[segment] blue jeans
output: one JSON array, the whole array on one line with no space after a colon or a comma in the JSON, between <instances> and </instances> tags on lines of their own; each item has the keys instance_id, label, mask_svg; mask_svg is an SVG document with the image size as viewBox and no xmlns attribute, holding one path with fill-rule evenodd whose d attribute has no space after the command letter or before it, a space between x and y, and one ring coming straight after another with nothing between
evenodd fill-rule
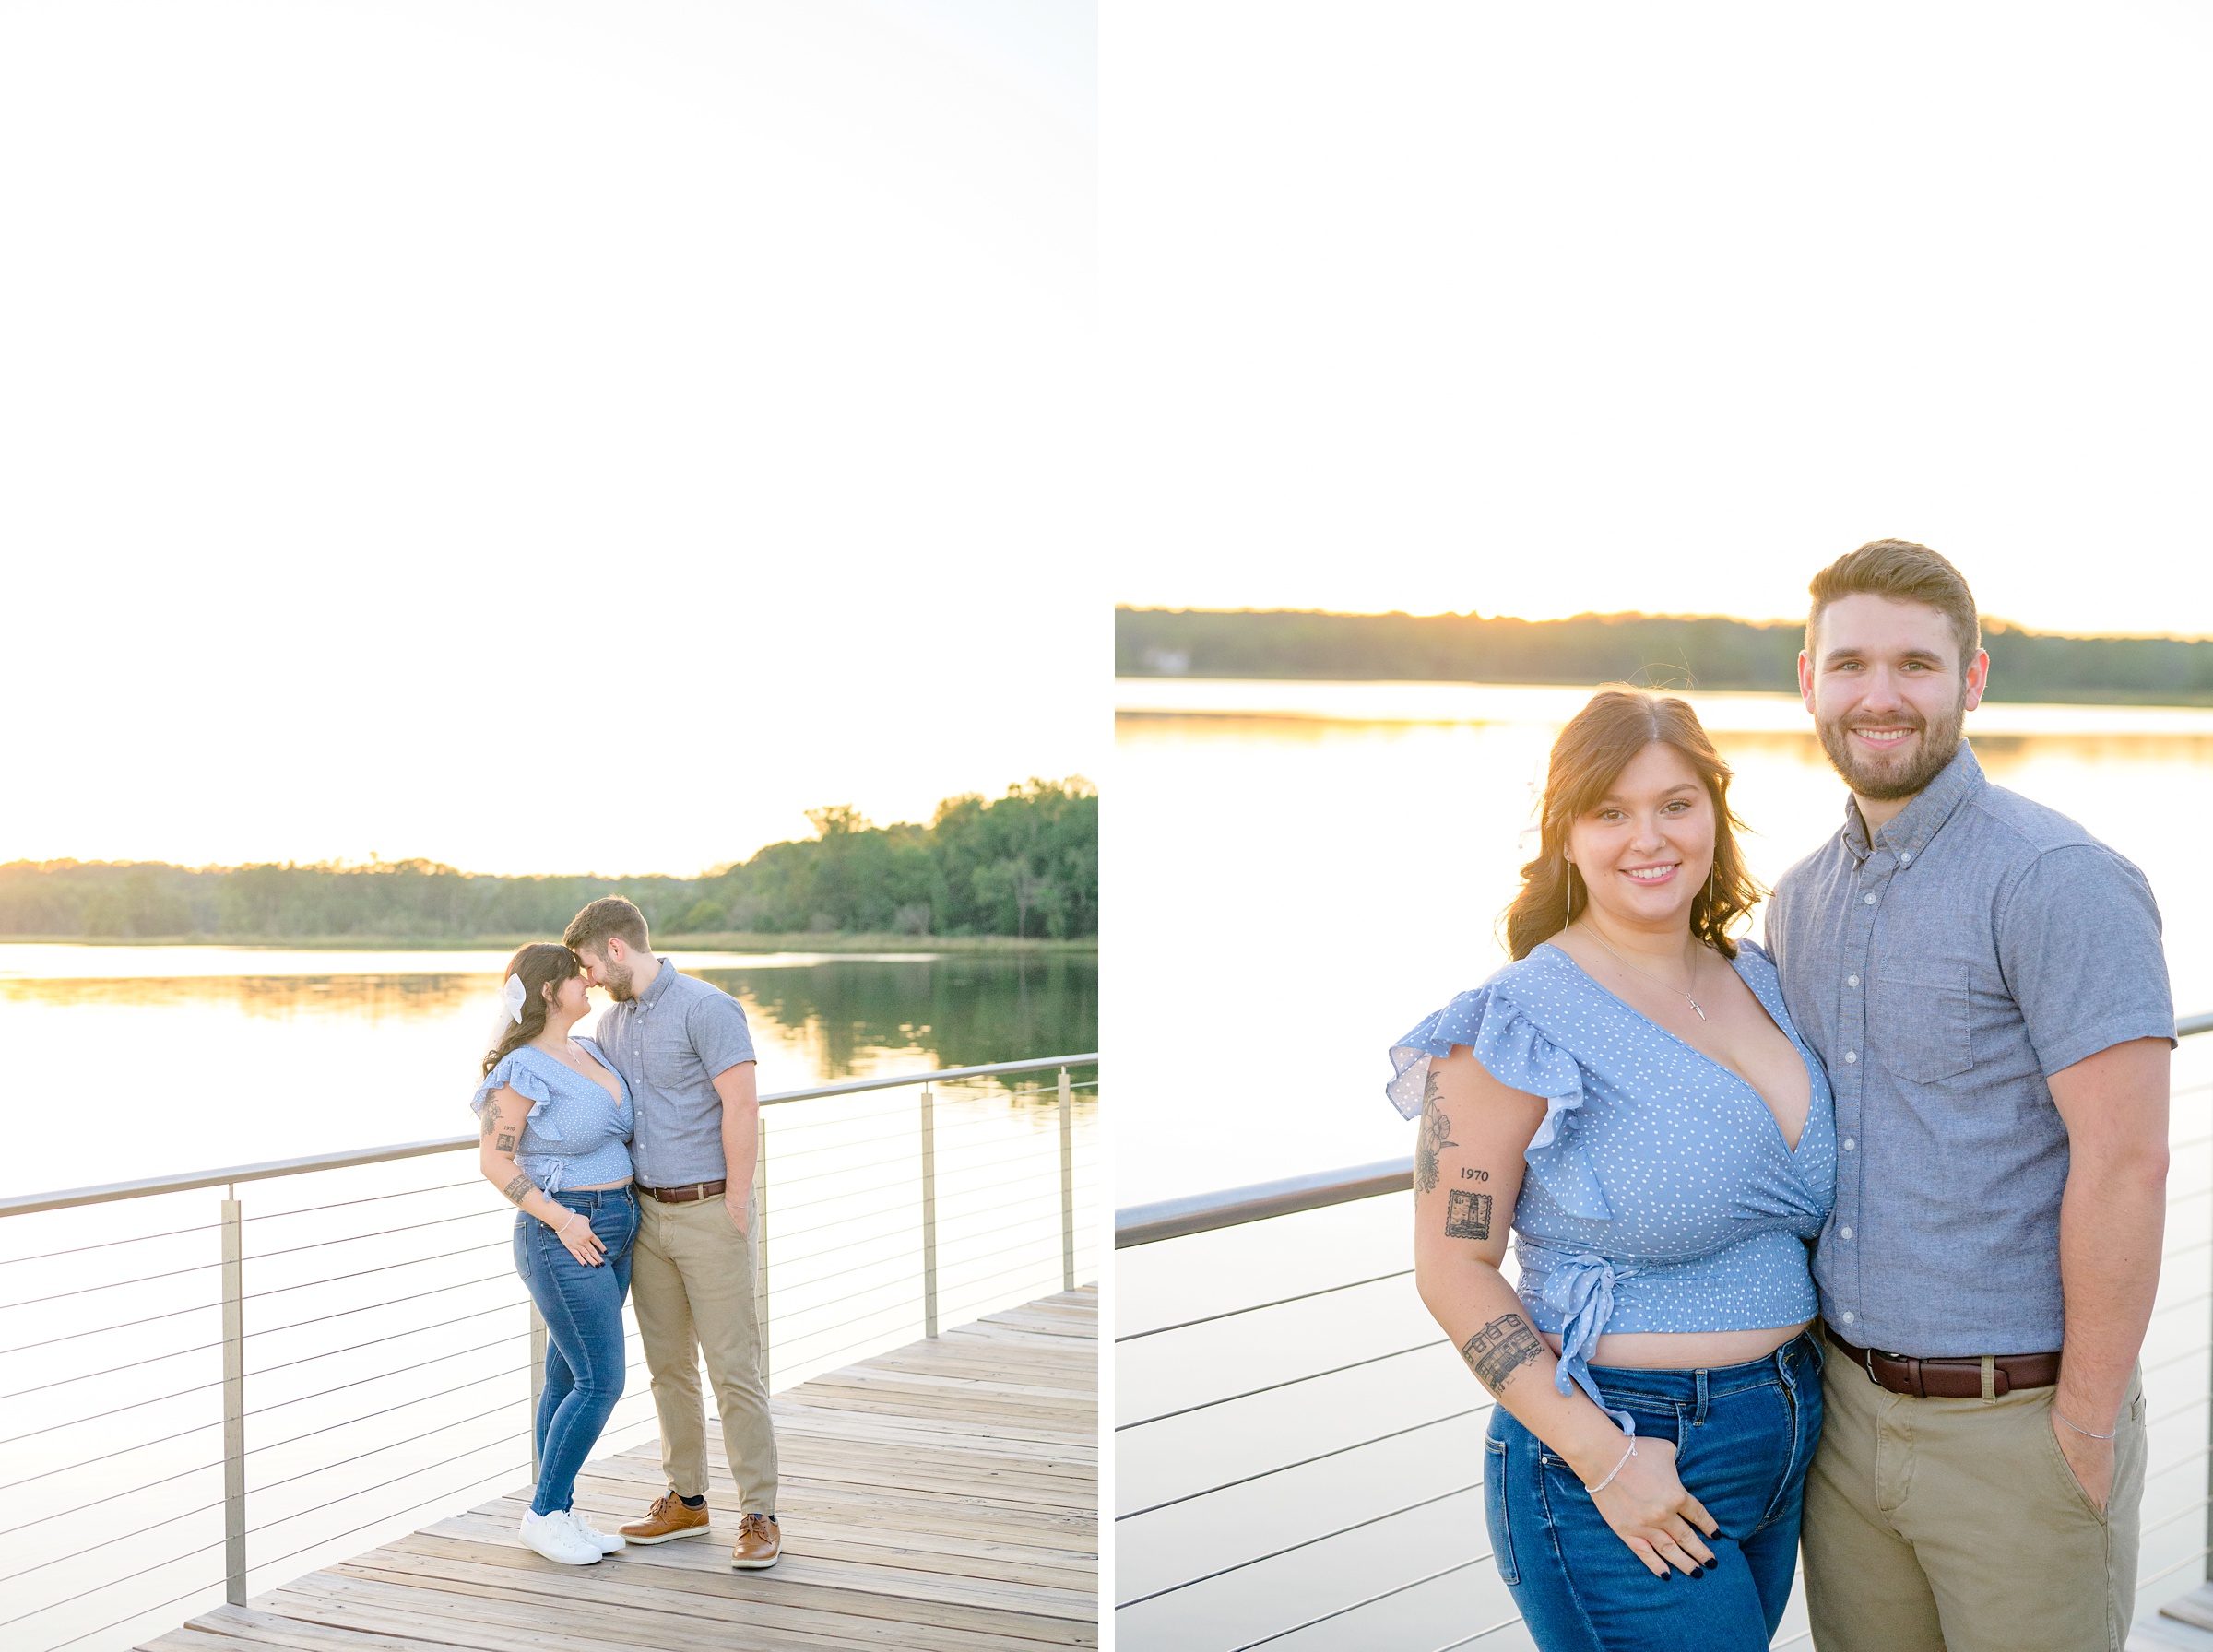
<instances>
[{"instance_id":1,"label":"blue jeans","mask_svg":"<svg viewBox=\"0 0 2213 1652\"><path fill-rule=\"evenodd\" d=\"M1501 1407L1495 1409L1485 1445L1485 1506L1496 1564L1541 1652L1645 1652L1662 1646L1710 1652L1766 1652L1790 1599L1797 1554L1803 1487L1822 1424L1820 1355L1809 1332L1759 1362L1689 1372L1593 1366L1592 1374L1610 1407L1634 1415L1639 1439L1663 1438L1676 1443L1678 1476L1720 1525L1721 1536L1707 1540L1716 1561L1700 1575L1653 1576L1604 1519L1574 1471Z\"/></svg>"},{"instance_id":2,"label":"blue jeans","mask_svg":"<svg viewBox=\"0 0 2213 1652\"><path fill-rule=\"evenodd\" d=\"M554 1204L583 1215L606 1248L603 1264L591 1268L577 1262L549 1225L519 1213L514 1239L515 1264L548 1329L545 1384L534 1423L540 1472L531 1509L539 1516L570 1508L574 1481L625 1386L623 1309L631 1277L631 1254L640 1218L631 1187L623 1186L586 1191L566 1191L548 1196Z\"/></svg>"}]
</instances>

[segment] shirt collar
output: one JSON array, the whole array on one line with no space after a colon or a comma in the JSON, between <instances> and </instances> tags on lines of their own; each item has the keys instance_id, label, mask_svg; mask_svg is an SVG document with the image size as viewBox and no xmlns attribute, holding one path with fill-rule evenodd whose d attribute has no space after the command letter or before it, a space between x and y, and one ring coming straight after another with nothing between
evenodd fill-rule
<instances>
[{"instance_id":1,"label":"shirt collar","mask_svg":"<svg viewBox=\"0 0 2213 1652\"><path fill-rule=\"evenodd\" d=\"M642 1009L650 1009L668 989L675 973L674 966L667 956L658 958L659 967L651 984L635 995L636 1001Z\"/></svg>"},{"instance_id":2,"label":"shirt collar","mask_svg":"<svg viewBox=\"0 0 2213 1652\"><path fill-rule=\"evenodd\" d=\"M1969 742L1963 739L1950 762L1901 810L1870 838L1855 799L1848 796L1845 805L1844 844L1858 860L1864 861L1879 848L1905 859L1919 855L1927 842L1944 826L1960 804L1982 787L1986 780Z\"/></svg>"}]
</instances>

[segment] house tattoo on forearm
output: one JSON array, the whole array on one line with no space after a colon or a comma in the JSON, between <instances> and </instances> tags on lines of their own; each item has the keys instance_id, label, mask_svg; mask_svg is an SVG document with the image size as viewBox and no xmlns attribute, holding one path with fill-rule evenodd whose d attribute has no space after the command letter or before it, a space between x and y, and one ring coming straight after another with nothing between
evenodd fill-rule
<instances>
[{"instance_id":1,"label":"house tattoo on forearm","mask_svg":"<svg viewBox=\"0 0 2213 1652\"><path fill-rule=\"evenodd\" d=\"M1485 1325L1462 1345L1460 1351L1483 1386L1496 1394L1519 1367L1536 1359L1544 1348L1528 1321L1519 1315L1507 1315Z\"/></svg>"}]
</instances>

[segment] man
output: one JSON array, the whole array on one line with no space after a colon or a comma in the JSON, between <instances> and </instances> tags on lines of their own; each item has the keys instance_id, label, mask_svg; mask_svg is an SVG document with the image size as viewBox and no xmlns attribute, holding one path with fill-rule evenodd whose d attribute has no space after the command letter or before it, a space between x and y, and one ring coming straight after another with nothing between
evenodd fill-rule
<instances>
[{"instance_id":1,"label":"man","mask_svg":"<svg viewBox=\"0 0 2213 1652\"><path fill-rule=\"evenodd\" d=\"M1822 1652L2121 1652L2132 1611L2146 1447L2143 1397L2135 1365L2157 1288L2163 1221L2172 1008L2153 894L2136 868L2064 815L1989 783L1960 733L1989 673L1970 590L1955 567L1928 548L1888 539L1864 546L1816 576L1799 682L1829 761L1852 792L1839 834L1781 878L1765 922L1792 1015L1826 1063L1836 1098L1837 1201L1814 1262L1827 1338L1824 1436L1805 1487L1804 1549L1813 1635Z\"/></svg>"},{"instance_id":2,"label":"man","mask_svg":"<svg viewBox=\"0 0 2213 1652\"><path fill-rule=\"evenodd\" d=\"M777 1459L754 1310L755 1265L748 1216L759 1139L755 1058L743 1009L731 997L653 955L645 917L632 903L612 896L588 903L568 926L563 939L583 962L586 980L614 1000L598 1023L597 1041L630 1087L635 1113L633 1155L641 1221L633 1251L632 1290L660 1428L663 1466L670 1489L639 1523L621 1528L629 1543L652 1544L710 1533L704 1421L697 1368L702 1350L717 1401L728 1463L736 1483L741 1516L730 1563L738 1569L765 1569L779 1559Z\"/></svg>"}]
</instances>

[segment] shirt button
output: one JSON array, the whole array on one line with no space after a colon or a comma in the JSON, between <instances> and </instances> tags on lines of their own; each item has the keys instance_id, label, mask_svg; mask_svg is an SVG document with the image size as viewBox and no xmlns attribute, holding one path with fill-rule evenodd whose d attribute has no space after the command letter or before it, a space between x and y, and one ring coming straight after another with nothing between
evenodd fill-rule
<instances>
[{"instance_id":1,"label":"shirt button","mask_svg":"<svg viewBox=\"0 0 2213 1652\"><path fill-rule=\"evenodd\" d=\"M1856 1150L1856 1140L1852 1138L1845 1138L1841 1144L1844 1150L1851 1151Z\"/></svg>"},{"instance_id":2,"label":"shirt button","mask_svg":"<svg viewBox=\"0 0 2213 1652\"><path fill-rule=\"evenodd\" d=\"M1851 1240L1853 1236L1853 1231L1849 1225L1840 1229L1840 1237L1846 1240Z\"/></svg>"},{"instance_id":3,"label":"shirt button","mask_svg":"<svg viewBox=\"0 0 2213 1652\"><path fill-rule=\"evenodd\" d=\"M1856 987L1860 983L1860 978L1855 974L1848 975L1847 982L1848 986Z\"/></svg>"},{"instance_id":4,"label":"shirt button","mask_svg":"<svg viewBox=\"0 0 2213 1652\"><path fill-rule=\"evenodd\" d=\"M1903 854L1899 856L1899 863L1901 867L1910 864L1912 856L1909 853Z\"/></svg>"},{"instance_id":5,"label":"shirt button","mask_svg":"<svg viewBox=\"0 0 2213 1652\"><path fill-rule=\"evenodd\" d=\"M1877 895L1874 892L1870 891L1864 896L1864 903L1868 904L1875 904L1877 901Z\"/></svg>"},{"instance_id":6,"label":"shirt button","mask_svg":"<svg viewBox=\"0 0 2213 1652\"><path fill-rule=\"evenodd\" d=\"M1844 1055L1844 1061L1848 1064L1856 1064L1856 1051L1847 1051Z\"/></svg>"},{"instance_id":7,"label":"shirt button","mask_svg":"<svg viewBox=\"0 0 2213 1652\"><path fill-rule=\"evenodd\" d=\"M1855 1321L1856 1316L1852 1311L1845 1310L1840 1316L1842 1323L1851 1324Z\"/></svg>"}]
</instances>

